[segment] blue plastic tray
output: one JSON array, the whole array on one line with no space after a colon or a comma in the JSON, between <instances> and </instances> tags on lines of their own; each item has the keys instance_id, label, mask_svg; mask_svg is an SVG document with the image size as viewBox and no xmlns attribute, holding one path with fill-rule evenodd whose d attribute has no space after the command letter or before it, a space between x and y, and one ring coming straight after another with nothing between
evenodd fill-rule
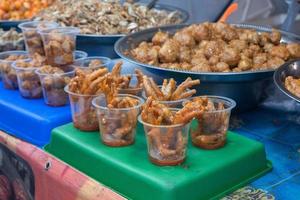
<instances>
[{"instance_id":1,"label":"blue plastic tray","mask_svg":"<svg viewBox=\"0 0 300 200\"><path fill-rule=\"evenodd\" d=\"M49 143L51 131L54 128L72 121L71 117L70 108L69 106L57 107L50 107L45 104L43 99L30 100L22 98L17 90L7 90L3 88L2 82L0 82L0 129L21 139L29 142L40 147L44 146L45 144Z\"/></svg>"}]
</instances>

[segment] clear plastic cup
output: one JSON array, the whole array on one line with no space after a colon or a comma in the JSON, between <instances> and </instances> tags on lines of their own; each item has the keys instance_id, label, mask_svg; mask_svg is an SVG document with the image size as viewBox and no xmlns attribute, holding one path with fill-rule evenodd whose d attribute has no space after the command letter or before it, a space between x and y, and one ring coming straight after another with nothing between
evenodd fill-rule
<instances>
[{"instance_id":1,"label":"clear plastic cup","mask_svg":"<svg viewBox=\"0 0 300 200\"><path fill-rule=\"evenodd\" d=\"M75 72L73 67L68 67L70 68L66 69L64 73L61 73L49 74L43 72L39 69L36 70L36 74L39 76L42 87L43 94L44 100L47 105L56 107L59 106L63 106L67 104L68 102L68 95L64 90L65 87L69 82L72 76L73 77Z\"/></svg>"},{"instance_id":2,"label":"clear plastic cup","mask_svg":"<svg viewBox=\"0 0 300 200\"><path fill-rule=\"evenodd\" d=\"M58 24L54 22L38 21L32 21L30 22L25 22L18 25L18 26L22 31L23 34L26 47L26 49L28 52L30 56L32 56L36 53L41 54L39 55L45 56L44 48L41 36L40 35L37 30L51 28L55 28L59 26Z\"/></svg>"},{"instance_id":3,"label":"clear plastic cup","mask_svg":"<svg viewBox=\"0 0 300 200\"><path fill-rule=\"evenodd\" d=\"M67 94L68 92L69 97L72 116L74 127L82 131L96 131L99 129L99 125L95 108L92 104L92 100L96 97L101 95L103 94L91 95L78 94L70 91L68 85L64 88L64 89Z\"/></svg>"},{"instance_id":4,"label":"clear plastic cup","mask_svg":"<svg viewBox=\"0 0 300 200\"><path fill-rule=\"evenodd\" d=\"M93 104L96 109L99 122L101 141L108 146L112 146L116 147L121 146L127 146L133 144L135 139L137 120L141 107L144 102L142 98L132 95L128 95L120 94L117 98L122 98L129 97L138 101L138 105L128 108L108 108L107 106L106 99L104 95L97 97L93 100Z\"/></svg>"},{"instance_id":5,"label":"clear plastic cup","mask_svg":"<svg viewBox=\"0 0 300 200\"><path fill-rule=\"evenodd\" d=\"M91 56L93 57L88 57L81 59L77 59L74 64L76 67L86 71L86 70L91 71L98 70L96 69L103 68L108 68L111 63L111 59L107 57L95 56ZM96 62L101 61L98 63Z\"/></svg>"},{"instance_id":6,"label":"clear plastic cup","mask_svg":"<svg viewBox=\"0 0 300 200\"><path fill-rule=\"evenodd\" d=\"M38 67L40 67L41 66L28 67L24 68L19 65L20 62L32 62L30 61L32 60L29 59L22 61L16 61L12 63L12 68L14 68L16 72L18 83L20 93L22 97L30 99L34 99L41 98L42 96L42 90L40 80L38 76L35 72Z\"/></svg>"},{"instance_id":7,"label":"clear plastic cup","mask_svg":"<svg viewBox=\"0 0 300 200\"><path fill-rule=\"evenodd\" d=\"M225 145L226 141L226 136L229 124L231 112L236 105L235 101L231 99L225 97L215 96L205 96L212 102L217 109L212 111L205 111L201 117L194 119L190 131L193 144L198 147L205 149L216 149L221 147Z\"/></svg>"},{"instance_id":8,"label":"clear plastic cup","mask_svg":"<svg viewBox=\"0 0 300 200\"><path fill-rule=\"evenodd\" d=\"M158 100L158 102L170 108L182 108L183 106L183 102L191 98L186 98L184 99L174 100L168 101L164 101ZM149 96L147 96L145 91L142 91L142 97L145 99L149 98L147 97ZM157 86L161 89L162 86Z\"/></svg>"},{"instance_id":9,"label":"clear plastic cup","mask_svg":"<svg viewBox=\"0 0 300 200\"><path fill-rule=\"evenodd\" d=\"M135 95L141 97L142 97L142 95L143 87L137 86L139 87L136 87L138 82L137 75L135 74L126 74L121 76L130 76L131 78L130 83L128 88L118 88L118 93L121 94L128 94Z\"/></svg>"},{"instance_id":10,"label":"clear plastic cup","mask_svg":"<svg viewBox=\"0 0 300 200\"><path fill-rule=\"evenodd\" d=\"M167 125L153 125L143 121L140 114L138 118L139 122L143 124L147 142L148 151L148 155L151 162L157 165L164 166L169 166L178 165L185 161L186 155L188 139L188 135L190 123L185 124Z\"/></svg>"},{"instance_id":11,"label":"clear plastic cup","mask_svg":"<svg viewBox=\"0 0 300 200\"><path fill-rule=\"evenodd\" d=\"M0 53L0 69L1 71L3 84L4 88L13 90L18 89L18 84L16 72L14 68L12 68L12 63L17 60L27 60L28 58L28 53L25 51L5 51L7 52ZM27 58L23 58L11 60L4 60L7 59L9 56L20 56L25 57Z\"/></svg>"},{"instance_id":12,"label":"clear plastic cup","mask_svg":"<svg viewBox=\"0 0 300 200\"><path fill-rule=\"evenodd\" d=\"M77 62L79 62L87 57L88 55L86 52L78 50L76 50L73 54L75 55L73 55L75 60L75 64Z\"/></svg>"},{"instance_id":13,"label":"clear plastic cup","mask_svg":"<svg viewBox=\"0 0 300 200\"><path fill-rule=\"evenodd\" d=\"M38 31L40 34L42 38L45 52L48 64L55 66L66 65L72 64L74 61L74 52L76 48L76 35L80 33L80 29L73 27L59 27L57 28L43 29Z\"/></svg>"}]
</instances>

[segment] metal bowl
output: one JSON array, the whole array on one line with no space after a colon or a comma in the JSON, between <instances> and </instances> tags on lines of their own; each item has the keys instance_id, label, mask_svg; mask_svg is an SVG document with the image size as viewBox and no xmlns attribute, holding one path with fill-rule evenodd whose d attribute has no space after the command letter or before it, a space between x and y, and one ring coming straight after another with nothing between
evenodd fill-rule
<instances>
[{"instance_id":1,"label":"metal bowl","mask_svg":"<svg viewBox=\"0 0 300 200\"><path fill-rule=\"evenodd\" d=\"M29 21L31 20L20 20L16 21L6 20L0 20L0 28L5 29L3 30L8 30L12 28L16 28L17 30L21 30L18 27L18 25L24 22Z\"/></svg>"},{"instance_id":2,"label":"metal bowl","mask_svg":"<svg viewBox=\"0 0 300 200\"><path fill-rule=\"evenodd\" d=\"M83 34L79 34L77 37L77 48L86 52L91 56L103 56L113 58L118 58L119 56L115 53L114 49L114 45L117 40L126 35L122 34L112 35L95 35ZM161 4L156 4L154 8L161 10L165 10L170 12L174 11L178 11L181 17L182 21L182 23L184 23L188 20L189 16L188 12L182 9L173 6Z\"/></svg>"},{"instance_id":3,"label":"metal bowl","mask_svg":"<svg viewBox=\"0 0 300 200\"><path fill-rule=\"evenodd\" d=\"M296 96L290 92L285 88L285 78L288 76L292 76L298 78L300 78L300 60L295 60L297 61L292 61L288 62L277 69L274 74L274 81L277 87L286 95L291 98L300 103L300 98Z\"/></svg>"},{"instance_id":4,"label":"metal bowl","mask_svg":"<svg viewBox=\"0 0 300 200\"><path fill-rule=\"evenodd\" d=\"M170 26L165 26L152 28L128 35L118 40L115 45L115 50L118 55L124 59L142 68L146 74L153 77L157 82L162 83L162 79L172 77L181 82L185 80L188 77L201 80L201 84L197 88L197 95L214 95L223 96L234 99L237 103L237 106L234 112L242 112L250 110L256 107L263 99L264 88L273 83L272 78L274 70L253 71L222 73L211 73L184 71L185 70L167 69L150 65L139 62L124 53L127 51L138 45L141 41L150 41L154 34L159 30L166 31L170 33L174 33L179 29L181 29L189 25L172 25ZM259 32L272 32L271 28L252 25L240 24L232 24L241 28L249 28L254 29ZM294 34L282 31L282 42L292 42L300 39L300 37Z\"/></svg>"}]
</instances>

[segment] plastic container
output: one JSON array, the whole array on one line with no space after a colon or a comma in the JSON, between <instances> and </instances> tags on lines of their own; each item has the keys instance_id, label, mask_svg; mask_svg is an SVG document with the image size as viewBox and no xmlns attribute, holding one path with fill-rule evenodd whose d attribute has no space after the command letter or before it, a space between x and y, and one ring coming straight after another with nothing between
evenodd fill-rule
<instances>
[{"instance_id":1,"label":"plastic container","mask_svg":"<svg viewBox=\"0 0 300 200\"><path fill-rule=\"evenodd\" d=\"M219 109L212 111L205 111L200 118L194 120L195 125L192 126L190 130L192 142L195 146L205 149L216 149L224 146L226 142L226 138L230 119L231 111L236 105L235 101L231 99L225 97L215 96L207 96L210 101L213 102L214 106Z\"/></svg>"},{"instance_id":2,"label":"plastic container","mask_svg":"<svg viewBox=\"0 0 300 200\"><path fill-rule=\"evenodd\" d=\"M82 51L76 50L74 53L75 64L76 62L80 62L80 60L85 59L88 55L86 52Z\"/></svg>"},{"instance_id":3,"label":"plastic container","mask_svg":"<svg viewBox=\"0 0 300 200\"><path fill-rule=\"evenodd\" d=\"M25 51L5 51L7 52L0 53L0 67L3 84L4 88L9 89L18 89L18 83L16 74L15 69L11 67L12 63L16 60L13 61L3 60L9 57L11 55L22 56L20 55L27 56L28 56L28 53ZM22 59L20 60L24 60L26 59Z\"/></svg>"},{"instance_id":4,"label":"plastic container","mask_svg":"<svg viewBox=\"0 0 300 200\"><path fill-rule=\"evenodd\" d=\"M73 123L76 128L82 131L96 131L100 128L99 127L96 111L92 104L92 100L96 97L101 95L102 94L94 95L86 95L74 93L70 91L69 92L68 84L64 89L67 94L68 92L70 102L72 117Z\"/></svg>"},{"instance_id":5,"label":"plastic container","mask_svg":"<svg viewBox=\"0 0 300 200\"><path fill-rule=\"evenodd\" d=\"M36 69L36 74L39 76L42 88L45 103L50 106L62 106L67 104L68 102L68 94L64 91L64 87L67 85L70 80L70 78L74 76L74 67L70 67L63 73L49 74L41 72L40 69Z\"/></svg>"},{"instance_id":6,"label":"plastic container","mask_svg":"<svg viewBox=\"0 0 300 200\"><path fill-rule=\"evenodd\" d=\"M141 97L142 97L142 95L143 87L136 87L136 85L138 82L137 75L135 74L126 74L121 76L130 76L131 78L130 83L128 88L119 88L118 91L119 94L126 94L135 95Z\"/></svg>"},{"instance_id":7,"label":"plastic container","mask_svg":"<svg viewBox=\"0 0 300 200\"><path fill-rule=\"evenodd\" d=\"M96 70L100 68L109 68L109 66L111 63L112 62L110 58L107 57L93 56L92 57L88 57L81 59L76 60L74 64L77 68L79 68L83 70L87 70L87 69L92 71ZM101 61L101 63L95 63L99 61Z\"/></svg>"},{"instance_id":8,"label":"plastic container","mask_svg":"<svg viewBox=\"0 0 300 200\"><path fill-rule=\"evenodd\" d=\"M92 103L96 109L99 122L101 141L108 146L112 146L116 147L121 146L127 146L133 144L135 140L137 120L138 114L139 116L140 109L145 100L136 96L120 94L117 98L124 98L129 97L138 101L140 103L134 107L126 108L108 108L107 105L106 99L104 95L102 95L94 99Z\"/></svg>"},{"instance_id":9,"label":"plastic container","mask_svg":"<svg viewBox=\"0 0 300 200\"><path fill-rule=\"evenodd\" d=\"M36 53L41 54L39 55L45 56L44 48L42 39L39 33L38 34L38 30L43 29L54 28L59 26L58 24L54 22L36 21L31 21L29 22L25 22L18 25L18 27L22 30L25 42L26 48L26 49L31 57L32 56Z\"/></svg>"},{"instance_id":10,"label":"plastic container","mask_svg":"<svg viewBox=\"0 0 300 200\"><path fill-rule=\"evenodd\" d=\"M18 82L19 90L20 93L22 97L32 99L41 98L42 96L42 90L40 80L38 76L35 72L38 66L36 67L28 67L26 68L18 66L18 62L20 61L17 61L12 64L12 68L14 68L16 72ZM22 61L23 62L31 62L30 58L26 60Z\"/></svg>"},{"instance_id":11,"label":"plastic container","mask_svg":"<svg viewBox=\"0 0 300 200\"><path fill-rule=\"evenodd\" d=\"M151 162L157 165L165 166L169 166L178 165L185 161L186 155L188 139L188 135L190 123L185 124L167 125L153 125L143 121L140 115L138 118L139 122L144 125L144 131L146 136L148 151L148 155Z\"/></svg>"},{"instance_id":12,"label":"plastic container","mask_svg":"<svg viewBox=\"0 0 300 200\"><path fill-rule=\"evenodd\" d=\"M184 101L188 100L190 98L186 98L184 99L175 100L169 101L162 101L158 100L158 102L170 108L181 108L184 106L182 105ZM142 97L145 99L149 98L148 97L145 92L144 90L142 93ZM162 86L159 86L160 90Z\"/></svg>"},{"instance_id":13,"label":"plastic container","mask_svg":"<svg viewBox=\"0 0 300 200\"><path fill-rule=\"evenodd\" d=\"M57 28L53 28L40 30L38 31L42 37L44 46L45 54L46 55L48 64L56 66L72 64L74 61L74 52L76 48L76 35L81 31L77 28L73 27L61 27Z\"/></svg>"}]
</instances>

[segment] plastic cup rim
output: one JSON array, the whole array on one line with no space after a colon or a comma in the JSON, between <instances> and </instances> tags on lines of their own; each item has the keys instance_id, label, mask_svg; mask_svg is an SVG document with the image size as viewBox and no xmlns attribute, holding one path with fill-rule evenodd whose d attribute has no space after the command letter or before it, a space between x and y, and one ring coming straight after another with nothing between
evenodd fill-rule
<instances>
[{"instance_id":1,"label":"plastic cup rim","mask_svg":"<svg viewBox=\"0 0 300 200\"><path fill-rule=\"evenodd\" d=\"M50 24L50 26L53 26L50 28L59 27L59 24L55 22L51 21L26 21L28 22L24 22L18 25L18 29L19 28L23 30L37 30L40 28L36 27L41 23ZM36 26L34 27L27 27L25 26L30 24L34 24ZM44 28L47 29L49 28Z\"/></svg>"},{"instance_id":2,"label":"plastic cup rim","mask_svg":"<svg viewBox=\"0 0 300 200\"><path fill-rule=\"evenodd\" d=\"M54 34L74 34L76 35L80 33L80 29L76 27L69 26L67 27L60 27L46 28L38 30L38 33L42 35L46 35L53 34L52 32L51 34L51 31L56 30L66 30L62 32L58 32Z\"/></svg>"},{"instance_id":3,"label":"plastic cup rim","mask_svg":"<svg viewBox=\"0 0 300 200\"><path fill-rule=\"evenodd\" d=\"M83 94L72 92L69 90L69 84L67 84L64 88L64 90L67 94L81 97L97 97L103 95L103 93L95 94L96 95Z\"/></svg>"},{"instance_id":4,"label":"plastic cup rim","mask_svg":"<svg viewBox=\"0 0 300 200\"><path fill-rule=\"evenodd\" d=\"M190 124L192 122L184 123L177 124L167 125L154 125L146 122L142 120L141 113L138 117L138 121L142 124L153 128L173 128L186 126ZM175 108L171 108L173 109L180 110L180 109Z\"/></svg>"}]
</instances>

